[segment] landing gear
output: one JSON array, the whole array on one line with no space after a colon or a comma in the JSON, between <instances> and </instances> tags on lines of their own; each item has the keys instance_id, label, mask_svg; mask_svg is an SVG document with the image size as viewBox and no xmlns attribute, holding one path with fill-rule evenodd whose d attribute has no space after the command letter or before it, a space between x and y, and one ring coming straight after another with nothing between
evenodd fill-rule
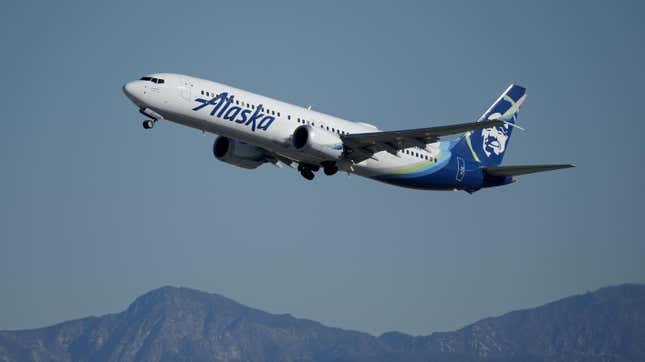
<instances>
[{"instance_id":1,"label":"landing gear","mask_svg":"<svg viewBox=\"0 0 645 362\"><path fill-rule=\"evenodd\" d=\"M326 161L321 163L322 167L323 166L324 173L329 176L333 175L339 171L338 167L337 167L335 162L331 161Z\"/></svg>"},{"instance_id":2,"label":"landing gear","mask_svg":"<svg viewBox=\"0 0 645 362\"><path fill-rule=\"evenodd\" d=\"M298 170L303 177L308 180L313 180L315 176L313 171L317 171L320 167L312 165L299 164L298 166Z\"/></svg>"},{"instance_id":3,"label":"landing gear","mask_svg":"<svg viewBox=\"0 0 645 362\"><path fill-rule=\"evenodd\" d=\"M298 170L303 177L308 180L313 180L315 176L314 173L320 170L321 166L322 166L324 173L329 176L333 175L339 171L339 169L335 162L331 161L326 161L321 163L321 165L309 164L302 163L298 165Z\"/></svg>"},{"instance_id":4,"label":"landing gear","mask_svg":"<svg viewBox=\"0 0 645 362\"><path fill-rule=\"evenodd\" d=\"M155 121L151 120L147 120L143 121L143 125L142 123L144 129L152 129L154 127Z\"/></svg>"},{"instance_id":5,"label":"landing gear","mask_svg":"<svg viewBox=\"0 0 645 362\"><path fill-rule=\"evenodd\" d=\"M303 169L301 172L301 174L305 179L309 180L313 180L315 176L313 172L309 169Z\"/></svg>"},{"instance_id":6,"label":"landing gear","mask_svg":"<svg viewBox=\"0 0 645 362\"><path fill-rule=\"evenodd\" d=\"M324 171L325 175L331 176L338 172L338 167L336 166L326 166L328 167L324 167Z\"/></svg>"}]
</instances>

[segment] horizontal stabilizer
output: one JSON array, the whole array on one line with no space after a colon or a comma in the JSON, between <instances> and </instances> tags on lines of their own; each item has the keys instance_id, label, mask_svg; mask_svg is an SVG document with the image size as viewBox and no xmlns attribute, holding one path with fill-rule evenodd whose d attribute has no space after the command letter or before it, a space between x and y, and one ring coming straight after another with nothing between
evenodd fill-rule
<instances>
[{"instance_id":1,"label":"horizontal stabilizer","mask_svg":"<svg viewBox=\"0 0 645 362\"><path fill-rule=\"evenodd\" d=\"M495 176L515 176L534 173L554 170L575 167L575 165L571 164L554 164L552 165L535 165L513 166L484 167L482 168L488 175Z\"/></svg>"}]
</instances>

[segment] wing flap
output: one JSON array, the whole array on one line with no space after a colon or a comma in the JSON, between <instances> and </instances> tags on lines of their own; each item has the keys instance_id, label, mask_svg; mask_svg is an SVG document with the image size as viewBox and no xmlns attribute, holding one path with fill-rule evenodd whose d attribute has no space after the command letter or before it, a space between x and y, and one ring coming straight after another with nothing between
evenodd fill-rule
<instances>
[{"instance_id":1,"label":"wing flap","mask_svg":"<svg viewBox=\"0 0 645 362\"><path fill-rule=\"evenodd\" d=\"M482 168L486 173L492 176L516 176L547 171L569 168L576 166L572 164L551 164L549 165L533 165L511 166L485 167Z\"/></svg>"}]
</instances>

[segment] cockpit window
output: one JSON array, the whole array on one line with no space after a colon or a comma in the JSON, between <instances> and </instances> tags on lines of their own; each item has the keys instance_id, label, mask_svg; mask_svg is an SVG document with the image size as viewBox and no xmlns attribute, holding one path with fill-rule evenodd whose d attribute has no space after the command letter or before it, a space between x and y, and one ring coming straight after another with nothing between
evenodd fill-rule
<instances>
[{"instance_id":1,"label":"cockpit window","mask_svg":"<svg viewBox=\"0 0 645 362\"><path fill-rule=\"evenodd\" d=\"M155 78L145 76L141 78L140 79L140 80L145 81L150 81L157 84L163 84L165 83L165 79Z\"/></svg>"}]
</instances>

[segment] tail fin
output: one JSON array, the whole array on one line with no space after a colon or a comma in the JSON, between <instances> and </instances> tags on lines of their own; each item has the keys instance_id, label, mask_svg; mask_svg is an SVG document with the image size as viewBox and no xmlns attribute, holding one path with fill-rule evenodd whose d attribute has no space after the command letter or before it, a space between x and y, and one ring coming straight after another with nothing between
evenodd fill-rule
<instances>
[{"instance_id":1,"label":"tail fin","mask_svg":"<svg viewBox=\"0 0 645 362\"><path fill-rule=\"evenodd\" d=\"M517 85L510 85L505 91L481 117L478 121L491 120L501 120L506 123L503 125L474 131L466 134L464 138L475 160L486 166L497 166L501 164L505 152L521 105L526 98L526 89Z\"/></svg>"}]
</instances>

